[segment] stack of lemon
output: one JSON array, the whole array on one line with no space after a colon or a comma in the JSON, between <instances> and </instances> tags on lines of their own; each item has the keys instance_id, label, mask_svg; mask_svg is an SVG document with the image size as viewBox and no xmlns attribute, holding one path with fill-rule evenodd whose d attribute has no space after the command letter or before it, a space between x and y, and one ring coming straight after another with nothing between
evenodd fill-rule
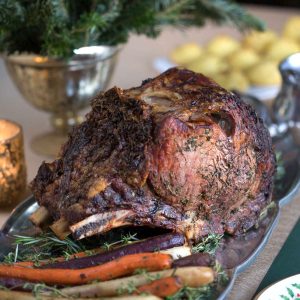
<instances>
[{"instance_id":1,"label":"stack of lemon","mask_svg":"<svg viewBox=\"0 0 300 300\"><path fill-rule=\"evenodd\" d=\"M282 82L278 68L278 66L281 60L293 53L300 51L300 16L289 18L284 27L281 36L272 31L257 32L255 31L249 33L240 41L225 35L215 37L204 47L196 43L188 43L180 46L173 50L171 54L172 61L178 65L183 66L196 72L202 73L212 78L221 85L228 89L236 89L241 91L245 91L251 86L267 86L278 85Z\"/></svg>"}]
</instances>

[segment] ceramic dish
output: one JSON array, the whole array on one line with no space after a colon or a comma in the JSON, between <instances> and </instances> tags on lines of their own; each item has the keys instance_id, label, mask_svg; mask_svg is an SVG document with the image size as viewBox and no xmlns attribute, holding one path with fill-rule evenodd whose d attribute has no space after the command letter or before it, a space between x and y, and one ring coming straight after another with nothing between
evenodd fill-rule
<instances>
[{"instance_id":1,"label":"ceramic dish","mask_svg":"<svg viewBox=\"0 0 300 300\"><path fill-rule=\"evenodd\" d=\"M300 299L300 274L299 274L292 276L279 281L274 284L273 284L265 289L254 298L254 300L280 300L284 299L289 300L296 299L294 300Z\"/></svg>"}]
</instances>

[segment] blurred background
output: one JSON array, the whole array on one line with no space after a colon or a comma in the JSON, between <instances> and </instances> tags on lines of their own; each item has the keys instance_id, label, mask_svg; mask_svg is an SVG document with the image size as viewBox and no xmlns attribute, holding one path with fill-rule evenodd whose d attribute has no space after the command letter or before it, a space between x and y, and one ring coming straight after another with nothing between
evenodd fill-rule
<instances>
[{"instance_id":1,"label":"blurred background","mask_svg":"<svg viewBox=\"0 0 300 300\"><path fill-rule=\"evenodd\" d=\"M264 0L262 1L258 0L239 0L236 2L243 4L243 3L250 4L267 5L274 6L278 6L295 7L299 7L300 5L298 0Z\"/></svg>"}]
</instances>

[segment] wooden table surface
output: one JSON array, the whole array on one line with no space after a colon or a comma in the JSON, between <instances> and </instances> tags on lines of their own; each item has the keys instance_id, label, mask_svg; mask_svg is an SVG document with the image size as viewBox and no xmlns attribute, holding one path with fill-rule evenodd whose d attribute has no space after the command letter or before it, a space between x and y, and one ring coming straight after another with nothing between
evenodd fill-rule
<instances>
[{"instance_id":1,"label":"wooden table surface","mask_svg":"<svg viewBox=\"0 0 300 300\"><path fill-rule=\"evenodd\" d=\"M110 86L116 85L120 87L126 88L139 85L143 79L158 75L153 67L153 59L160 56L167 56L171 49L185 42L192 41L204 43L216 35L222 33L229 34L235 37L240 37L240 33L233 29L228 27L219 27L209 24L205 27L200 29L190 29L183 32L175 29L166 28L157 40L153 40L140 36L132 36L129 41L124 47L119 57L119 61L113 77ZM21 124L24 130L25 144L25 151L28 174L28 180L30 181L36 173L38 167L43 160L49 160L49 158L40 156L34 153L30 146L31 140L36 136L50 130L49 115L33 108L24 100L14 86L7 73L2 61L0 61L0 118L4 118L16 121ZM282 209L279 222L263 252L259 256L253 265L239 275L228 298L234 300L245 300L252 299L256 289L285 240L300 214L300 193L296 198L289 204ZM249 9L256 15L265 20L269 27L279 33L285 21L291 16L296 15L300 15L300 10L292 9L257 7L249 6ZM0 226L4 223L10 212L0 210Z\"/></svg>"}]
</instances>

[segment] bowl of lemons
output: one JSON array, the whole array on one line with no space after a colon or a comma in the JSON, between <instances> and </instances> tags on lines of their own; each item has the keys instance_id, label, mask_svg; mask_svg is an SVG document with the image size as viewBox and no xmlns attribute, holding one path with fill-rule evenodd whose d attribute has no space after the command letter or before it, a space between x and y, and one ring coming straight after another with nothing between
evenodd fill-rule
<instances>
[{"instance_id":1,"label":"bowl of lemons","mask_svg":"<svg viewBox=\"0 0 300 300\"><path fill-rule=\"evenodd\" d=\"M162 64L158 61L158 65L168 67L176 65L184 67L197 72L202 73L212 78L218 83L227 89L250 93L262 100L273 98L277 93L281 84L281 78L278 66L283 59L292 54L300 51L300 17L296 16L290 18L285 24L280 35L270 30L262 32L252 31L244 35L242 39L238 40L228 35L219 35L212 38L206 45L202 45L195 42L190 42L180 45L171 51L167 63Z\"/></svg>"}]
</instances>

